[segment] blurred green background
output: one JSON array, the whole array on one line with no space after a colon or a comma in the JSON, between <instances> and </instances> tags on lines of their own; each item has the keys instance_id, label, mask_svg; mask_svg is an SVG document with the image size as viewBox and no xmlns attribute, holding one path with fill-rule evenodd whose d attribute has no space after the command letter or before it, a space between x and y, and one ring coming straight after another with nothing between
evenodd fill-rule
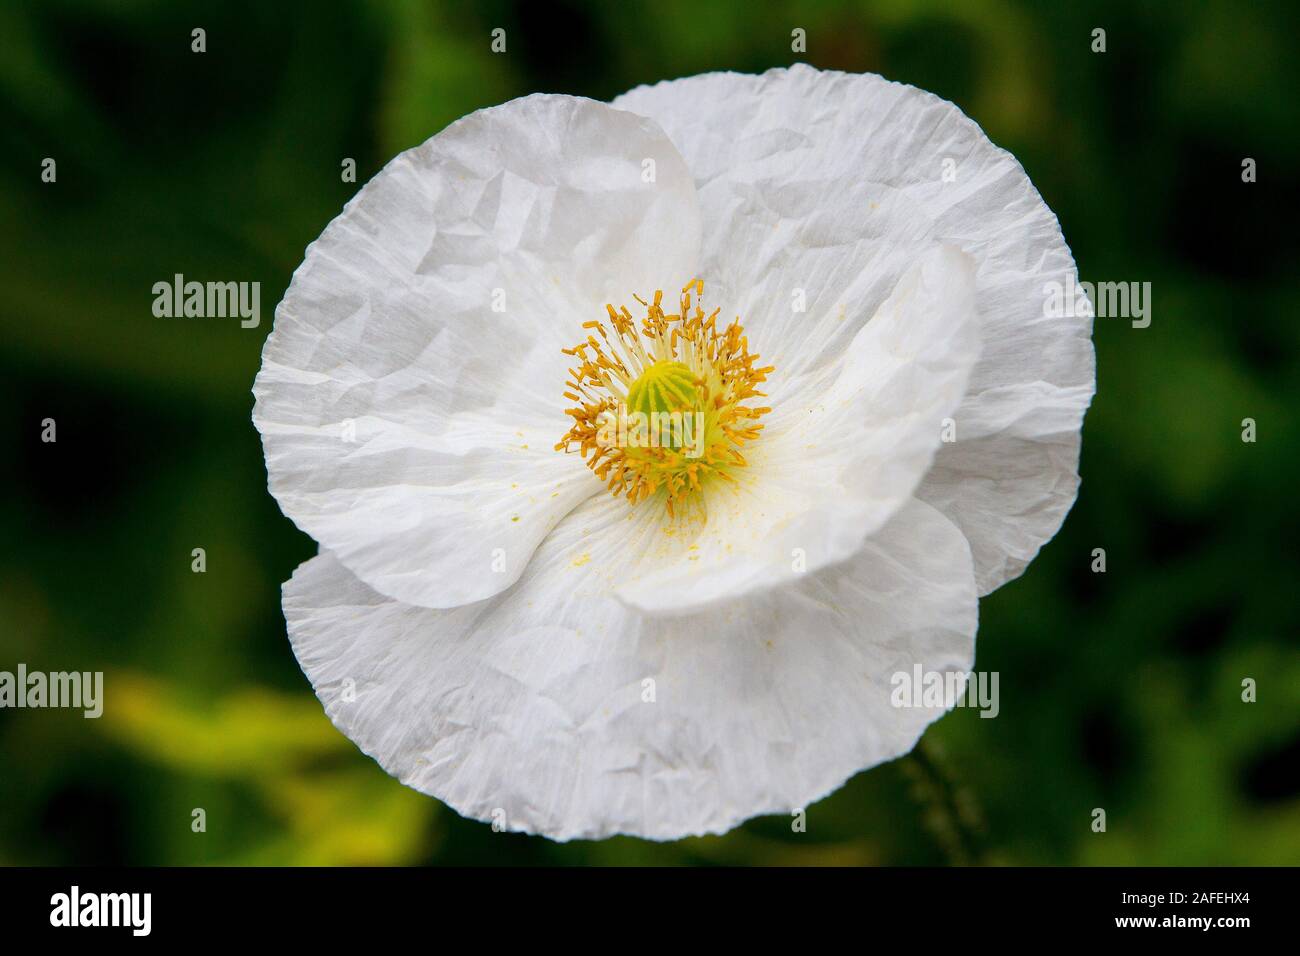
<instances>
[{"instance_id":1,"label":"blurred green background","mask_svg":"<svg viewBox=\"0 0 1300 956\"><path fill-rule=\"evenodd\" d=\"M1295 3L711 3L308 3L43 0L0 5L0 494L0 670L106 670L106 713L0 710L0 864L823 863L1276 864L1300 862L1300 548L1296 227L1300 18ZM270 498L249 393L272 312L307 244L387 160L473 110L540 89L608 99L633 85L712 70L759 71L799 59L824 68L877 72L950 98L1020 159L1060 221L1085 279L1151 281L1154 319L1146 330L1115 319L1097 321L1098 394L1084 427L1083 491L1064 528L1024 576L982 602L977 667L1001 673L1001 715L992 721L959 709L929 731L918 754L861 775L810 811L807 834L791 834L788 818L757 820L726 836L659 845L630 839L564 845L491 831L394 782L331 726L290 653L278 587L314 549ZM263 321L154 318L151 285L180 271L188 278L261 281ZM1241 702L1242 678L1258 680L1258 703ZM489 51L492 28L507 29L506 54ZM1259 182L1241 182L1242 158L1257 159ZM44 157L57 159L57 184L39 181ZM207 30L207 53L190 52L192 28ZM42 419L57 420L57 444L40 442ZM807 30L807 54L790 52L793 28ZM207 573L191 573L192 548L206 548ZM343 158L356 159L358 184L340 181ZM1107 833L1091 832L1093 807L1107 809ZM1107 549L1107 573L1089 571L1095 547ZM1257 420L1258 442L1240 441L1244 417ZM1107 52L1091 52L1093 28L1107 29ZM191 832L194 807L206 809L207 832Z\"/></svg>"}]
</instances>

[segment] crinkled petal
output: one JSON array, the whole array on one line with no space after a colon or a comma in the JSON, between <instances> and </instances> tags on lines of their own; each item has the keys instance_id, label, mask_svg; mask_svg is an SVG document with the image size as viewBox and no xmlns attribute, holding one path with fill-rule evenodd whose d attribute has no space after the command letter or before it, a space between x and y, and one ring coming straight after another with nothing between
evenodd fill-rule
<instances>
[{"instance_id":1,"label":"crinkled petal","mask_svg":"<svg viewBox=\"0 0 1300 956\"><path fill-rule=\"evenodd\" d=\"M814 373L801 376L801 388L773 389L773 415L758 440L744 450L747 466L733 470L733 483L715 482L706 489L704 521L692 515L668 525L618 591L621 598L646 612L678 614L785 581L850 556L912 496L939 448L945 420L959 405L979 354L971 259L951 246L938 246L921 256L848 346Z\"/></svg>"},{"instance_id":2,"label":"crinkled petal","mask_svg":"<svg viewBox=\"0 0 1300 956\"><path fill-rule=\"evenodd\" d=\"M374 590L412 604L443 607L484 599L515 581L538 543L562 516L599 487L577 459L552 450L564 427L566 359L559 350L581 335L581 322L603 317L605 302L681 281L698 267L699 219L693 183L678 153L654 122L591 100L538 94L474 113L394 160L360 192L308 250L277 313L256 383L254 420L263 437L272 491L286 514Z\"/></svg>"},{"instance_id":3,"label":"crinkled petal","mask_svg":"<svg viewBox=\"0 0 1300 956\"><path fill-rule=\"evenodd\" d=\"M622 502L601 497L585 503L545 541L516 587L484 603L446 610L402 606L368 588L327 553L301 566L285 587L284 607L295 652L335 725L402 782L443 800L466 816L562 840L626 833L659 840L726 831L751 816L803 809L858 771L908 752L944 706L895 707L893 675L914 671L966 674L973 665L977 602L966 539L940 512L916 500L907 505L849 561L789 585L695 615L672 618L641 615L607 594L600 570L606 563L614 573L628 561L625 529L636 522Z\"/></svg>"},{"instance_id":4,"label":"crinkled petal","mask_svg":"<svg viewBox=\"0 0 1300 956\"><path fill-rule=\"evenodd\" d=\"M1077 494L1080 426L1096 382L1089 315L1046 317L1047 285L1075 278L1075 266L1058 224L1015 158L997 147L955 106L923 91L874 76L824 72L800 65L755 76L720 72L634 89L613 104L653 118L663 126L686 158L697 181L709 255L703 272L734 298L764 356L799 372L847 342L887 292L910 248L927 239L955 243L976 259L977 300L983 351L955 420L956 442L942 446L919 494L953 519L971 541L981 594L1018 575L1045 541L1055 534ZM807 303L806 314L790 308L800 291Z\"/></svg>"}]
</instances>

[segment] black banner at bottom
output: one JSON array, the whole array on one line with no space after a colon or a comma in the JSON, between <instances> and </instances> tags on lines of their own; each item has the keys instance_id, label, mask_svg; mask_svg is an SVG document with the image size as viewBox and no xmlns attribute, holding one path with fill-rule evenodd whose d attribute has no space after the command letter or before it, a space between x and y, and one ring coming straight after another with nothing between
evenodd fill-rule
<instances>
[{"instance_id":1,"label":"black banner at bottom","mask_svg":"<svg viewBox=\"0 0 1300 956\"><path fill-rule=\"evenodd\" d=\"M76 937L78 944L153 939L170 942L237 943L253 939L336 944L376 941L380 935L435 930L430 947L449 931L497 943L504 938L613 940L625 935L679 939L688 926L693 939L712 929L736 942L754 932L765 936L777 924L816 935L842 927L865 940L874 929L938 940L964 927L989 939L1096 938L1184 941L1194 936L1222 943L1280 935L1290 922L1293 869L877 869L873 870L473 869L9 869L0 869L0 910L6 939Z\"/></svg>"}]
</instances>

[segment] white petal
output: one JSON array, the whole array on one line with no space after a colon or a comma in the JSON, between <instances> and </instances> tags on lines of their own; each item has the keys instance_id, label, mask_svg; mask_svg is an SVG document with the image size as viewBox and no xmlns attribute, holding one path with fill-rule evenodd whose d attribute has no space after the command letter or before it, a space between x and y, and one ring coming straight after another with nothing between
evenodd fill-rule
<instances>
[{"instance_id":1,"label":"white petal","mask_svg":"<svg viewBox=\"0 0 1300 956\"><path fill-rule=\"evenodd\" d=\"M904 250L927 238L955 243L974 257L983 353L956 419L956 442L944 445L919 493L952 518L970 539L982 594L1019 574L1044 542L1055 533L1076 496L1080 425L1096 383L1089 316L1044 318L1045 284L1076 276L1074 263L1057 222L1014 157L997 147L958 108L930 94L874 76L824 72L801 65L756 76L720 72L636 89L615 100L615 105L655 118L676 142L697 180L711 258L704 266L706 280L718 277L721 296L733 295L765 357L801 369L811 355L841 347L883 294L900 267L892 242ZM774 337L799 344L785 357L763 335L764 322L779 331ZM789 311L795 288L803 288L810 304L806 318ZM835 323L840 309L847 309L847 323ZM943 181L947 160L956 179Z\"/></svg>"},{"instance_id":2,"label":"white petal","mask_svg":"<svg viewBox=\"0 0 1300 956\"><path fill-rule=\"evenodd\" d=\"M752 816L806 807L861 770L908 752L943 707L893 707L890 678L919 664L925 671L966 673L972 667L977 603L968 548L960 532L930 506L912 501L849 562L748 600L682 619L642 616L614 599L584 593L592 569L623 554L615 500L601 499L586 504L546 541L515 588L483 604L447 610L406 607L369 590L326 553L300 567L285 588L285 610L296 655L337 727L406 784L443 800L467 816L562 840L625 833L656 839L723 832Z\"/></svg>"},{"instance_id":3,"label":"white petal","mask_svg":"<svg viewBox=\"0 0 1300 956\"><path fill-rule=\"evenodd\" d=\"M467 116L421 146L398 156L356 196L310 248L277 312L255 387L255 422L263 436L272 491L286 514L375 590L410 603L442 607L483 599L510 585L556 520L600 487L578 459L552 450L567 426L563 396L566 362L559 349L581 337L581 322L603 317L605 301L623 301L633 292L678 286L698 268L699 219L693 184L680 156L653 122L593 101L561 96L531 96Z\"/></svg>"},{"instance_id":4,"label":"white petal","mask_svg":"<svg viewBox=\"0 0 1300 956\"><path fill-rule=\"evenodd\" d=\"M860 328L847 349L825 359L819 373L802 376L803 387L773 393L774 414L758 440L744 450L749 465L734 471L735 484L715 483L706 494L707 522L678 522L673 534L646 551L639 566L618 589L620 597L644 611L677 614L781 582L849 557L912 496L940 445L944 419L958 407L979 352L971 259L953 247L939 246L924 255L902 278L874 317Z\"/></svg>"}]
</instances>

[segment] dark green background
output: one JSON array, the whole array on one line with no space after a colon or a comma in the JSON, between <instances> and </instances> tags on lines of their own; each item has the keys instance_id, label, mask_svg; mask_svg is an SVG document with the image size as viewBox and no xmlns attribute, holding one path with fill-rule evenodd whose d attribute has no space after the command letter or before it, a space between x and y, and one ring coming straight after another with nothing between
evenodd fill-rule
<instances>
[{"instance_id":1,"label":"dark green background","mask_svg":"<svg viewBox=\"0 0 1300 956\"><path fill-rule=\"evenodd\" d=\"M750 3L545 4L44 2L0 5L0 495L0 669L106 670L106 715L96 722L69 711L0 711L0 863L1062 863L1275 864L1300 862L1300 602L1297 598L1300 351L1296 290L1298 20L1292 3ZM1154 321L1142 331L1117 318L1097 321L1098 394L1084 427L1082 493L1063 530L1022 577L982 602L977 667L1001 672L1001 716L955 711L927 733L920 753L861 775L810 811L807 834L795 835L783 817L756 821L726 836L659 845L628 839L566 845L492 832L397 784L332 728L291 655L278 602L280 583L315 549L269 497L249 393L272 312L304 250L359 186L339 181L342 158L356 158L360 182L464 113L539 89L607 99L636 84L720 69L755 71L792 62L790 30L807 30L807 63L905 80L954 101L1019 158L1060 220L1084 279L1151 281ZM263 325L246 331L233 319L155 319L150 287L180 271L188 278L261 281ZM508 53L490 53L489 30L507 29ZM57 159L57 184L39 182L42 158ZM206 28L208 53L189 52L193 27ZM41 419L57 420L57 444L39 442ZM1259 183L1241 183L1241 160L1257 159ZM1240 701L1242 678L1258 680L1258 703ZM1107 549L1107 573L1089 572L1093 548ZM1090 52L1092 28L1107 29L1107 53ZM193 547L207 549L207 573L190 572ZM190 832L193 807L207 810L207 833ZM1094 807L1107 809L1108 832L1090 831ZM1258 421L1258 442L1240 441L1244 417Z\"/></svg>"}]
</instances>

